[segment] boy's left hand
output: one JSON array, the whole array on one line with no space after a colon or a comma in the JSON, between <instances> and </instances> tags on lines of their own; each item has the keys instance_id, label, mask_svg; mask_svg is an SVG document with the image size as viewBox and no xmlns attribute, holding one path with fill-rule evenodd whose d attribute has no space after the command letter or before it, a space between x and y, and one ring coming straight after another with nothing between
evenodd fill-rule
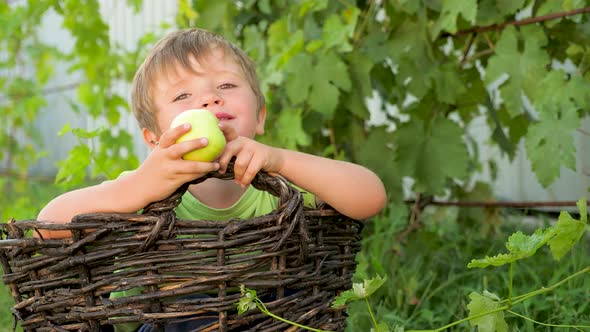
<instances>
[{"instance_id":1,"label":"boy's left hand","mask_svg":"<svg viewBox=\"0 0 590 332\"><path fill-rule=\"evenodd\" d=\"M223 151L218 160L220 167L218 172L223 173L227 170L227 166L231 159L235 156L234 168L235 182L239 184L243 187L248 186L260 169L270 173L279 173L282 167L283 161L281 150L265 145L247 137L239 136L234 128L221 122L219 126L226 138L227 143Z\"/></svg>"}]
</instances>

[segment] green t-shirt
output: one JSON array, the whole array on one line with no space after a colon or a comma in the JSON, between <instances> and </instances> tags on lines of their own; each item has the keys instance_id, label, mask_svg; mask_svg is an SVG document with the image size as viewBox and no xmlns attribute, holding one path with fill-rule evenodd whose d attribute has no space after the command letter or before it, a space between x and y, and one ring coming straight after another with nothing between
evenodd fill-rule
<instances>
[{"instance_id":1,"label":"green t-shirt","mask_svg":"<svg viewBox=\"0 0 590 332\"><path fill-rule=\"evenodd\" d=\"M230 207L219 209L209 207L200 202L191 194L187 191L182 197L181 203L175 210L178 219L183 219L201 220L224 221L234 218L247 219L267 214L273 211L278 206L278 197L267 192L258 190L252 186L249 186L246 191L238 201ZM298 188L302 192L304 200L304 205L308 207L315 207L315 196Z\"/></svg>"},{"instance_id":2,"label":"green t-shirt","mask_svg":"<svg viewBox=\"0 0 590 332\"><path fill-rule=\"evenodd\" d=\"M235 218L244 219L248 219L268 214L274 210L278 204L278 197L267 192L256 189L252 186L248 186L248 188L238 201L230 207L218 209L207 206L196 199L192 194L187 191L182 197L182 201L175 210L178 219L195 220L200 220L223 221ZM135 331L142 324L138 323L115 324L115 332L130 332ZM315 196L296 187L303 195L305 207L316 208L316 203ZM140 295L140 288L125 291L112 293L111 298L136 295ZM121 176L130 173L124 171Z\"/></svg>"}]
</instances>

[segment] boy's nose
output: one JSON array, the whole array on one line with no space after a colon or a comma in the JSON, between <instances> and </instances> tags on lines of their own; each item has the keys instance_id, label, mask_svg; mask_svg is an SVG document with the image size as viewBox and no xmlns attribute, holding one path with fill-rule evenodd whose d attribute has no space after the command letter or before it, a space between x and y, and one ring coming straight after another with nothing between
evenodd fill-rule
<instances>
[{"instance_id":1,"label":"boy's nose","mask_svg":"<svg viewBox=\"0 0 590 332\"><path fill-rule=\"evenodd\" d=\"M210 94L206 96L201 100L201 107L204 108L210 108L216 106L223 106L223 99L218 96L219 95L214 94Z\"/></svg>"}]
</instances>

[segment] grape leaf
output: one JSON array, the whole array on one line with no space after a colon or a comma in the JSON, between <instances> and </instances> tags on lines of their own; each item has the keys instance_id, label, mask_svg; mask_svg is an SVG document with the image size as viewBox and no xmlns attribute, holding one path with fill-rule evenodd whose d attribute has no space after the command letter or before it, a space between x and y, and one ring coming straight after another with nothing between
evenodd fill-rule
<instances>
[{"instance_id":1,"label":"grape leaf","mask_svg":"<svg viewBox=\"0 0 590 332\"><path fill-rule=\"evenodd\" d=\"M420 192L439 193L444 189L446 178L464 178L467 174L467 168L469 155L463 140L463 130L454 122L445 118L436 118L432 122L427 132L422 120L416 119L401 126L394 134L394 141L397 146L395 153L396 159L402 175L411 176L416 179L415 190Z\"/></svg>"},{"instance_id":2,"label":"grape leaf","mask_svg":"<svg viewBox=\"0 0 590 332\"><path fill-rule=\"evenodd\" d=\"M354 82L355 88L348 93L344 95L344 104L350 112L362 118L366 118L368 115L368 111L364 101L366 97L370 96L372 92L372 88L370 72L374 65L374 63L370 61L369 57L358 53L350 53L347 57L347 63L353 63L354 65L349 66L351 79Z\"/></svg>"},{"instance_id":3,"label":"grape leaf","mask_svg":"<svg viewBox=\"0 0 590 332\"><path fill-rule=\"evenodd\" d=\"M586 200L583 199L577 202L580 212L580 220L573 219L567 211L562 211L559 216L557 223L553 227L555 230L555 236L548 242L554 259L559 260L579 241L585 232L585 227L587 223L587 209Z\"/></svg>"},{"instance_id":4,"label":"grape leaf","mask_svg":"<svg viewBox=\"0 0 590 332\"><path fill-rule=\"evenodd\" d=\"M310 138L303 128L302 125L302 112L300 108L296 110L286 110L280 113L277 125L278 128L279 138L284 148L291 149L297 149L298 146L308 146L311 142Z\"/></svg>"},{"instance_id":5,"label":"grape leaf","mask_svg":"<svg viewBox=\"0 0 590 332\"><path fill-rule=\"evenodd\" d=\"M324 80L328 80L343 91L350 91L352 84L348 72L347 66L335 53L330 51L325 54L320 56L314 70L314 75L316 79L324 78Z\"/></svg>"},{"instance_id":6,"label":"grape leaf","mask_svg":"<svg viewBox=\"0 0 590 332\"><path fill-rule=\"evenodd\" d=\"M236 304L238 310L238 314L240 315L252 309L256 309L256 304L255 299L257 298L257 294L255 290L248 289L244 285L240 285L241 296L239 300Z\"/></svg>"},{"instance_id":7,"label":"grape leaf","mask_svg":"<svg viewBox=\"0 0 590 332\"><path fill-rule=\"evenodd\" d=\"M517 10L521 9L522 6L525 5L526 0L495 0L496 4L496 6L502 15L507 15L514 14Z\"/></svg>"},{"instance_id":8,"label":"grape leaf","mask_svg":"<svg viewBox=\"0 0 590 332\"><path fill-rule=\"evenodd\" d=\"M433 26L431 35L433 39L437 38L441 31L446 31L450 33L457 33L457 18L461 15L467 22L474 22L477 14L477 0L442 0L442 9L438 20Z\"/></svg>"},{"instance_id":9,"label":"grape leaf","mask_svg":"<svg viewBox=\"0 0 590 332\"><path fill-rule=\"evenodd\" d=\"M55 179L55 183L66 187L71 183L80 183L86 178L86 168L90 165L91 157L90 149L85 145L77 145L69 151L68 157L58 162L59 169Z\"/></svg>"},{"instance_id":10,"label":"grape leaf","mask_svg":"<svg viewBox=\"0 0 590 332\"><path fill-rule=\"evenodd\" d=\"M370 297L370 296L384 284L388 277L382 277L378 275L374 278L370 279L366 279L361 283L353 283L353 288L344 292L337 297L335 299L332 304L332 308L339 308L343 307L346 303Z\"/></svg>"},{"instance_id":11,"label":"grape leaf","mask_svg":"<svg viewBox=\"0 0 590 332\"><path fill-rule=\"evenodd\" d=\"M477 315L500 308L501 307L500 300L497 295L486 291L485 290L483 295L475 292L469 293L470 302L467 306L469 312L469 316ZM477 326L479 332L503 332L508 331L508 326L504 318L504 312L502 311L491 313L480 317L469 320L471 326Z\"/></svg>"},{"instance_id":12,"label":"grape leaf","mask_svg":"<svg viewBox=\"0 0 590 332\"><path fill-rule=\"evenodd\" d=\"M434 76L435 88L439 101L449 104L454 104L458 101L458 97L465 93L466 89L463 81L459 75L457 66L453 64L444 64L435 69Z\"/></svg>"},{"instance_id":13,"label":"grape leaf","mask_svg":"<svg viewBox=\"0 0 590 332\"><path fill-rule=\"evenodd\" d=\"M289 77L285 83L285 87L287 95L293 105L295 105L306 100L309 94L309 90L312 83L308 76L303 74L309 71L312 67L312 57L304 53L299 53L292 58L286 66L286 71L290 73Z\"/></svg>"},{"instance_id":14,"label":"grape leaf","mask_svg":"<svg viewBox=\"0 0 590 332\"><path fill-rule=\"evenodd\" d=\"M309 98L309 102L313 109L321 113L325 114L328 119L332 117L337 105L340 94L339 88L345 91L349 91L352 84L345 63L333 52L328 52L320 56L317 63L307 78L311 77L312 83L311 92Z\"/></svg>"},{"instance_id":15,"label":"grape leaf","mask_svg":"<svg viewBox=\"0 0 590 332\"><path fill-rule=\"evenodd\" d=\"M286 40L289 40L290 35L288 27L288 19L286 16L272 23L268 29L267 45L271 53L279 53L284 47Z\"/></svg>"},{"instance_id":16,"label":"grape leaf","mask_svg":"<svg viewBox=\"0 0 590 332\"><path fill-rule=\"evenodd\" d=\"M562 71L552 71L541 83L539 91L551 91L551 93L539 93L540 96L535 96L534 105L539 114L539 121L531 125L526 136L525 146L527 155L531 161L532 167L540 183L545 187L552 183L560 174L560 169L562 165L575 171L576 165L576 154L573 134L580 124L580 120L577 113L578 107L574 101L583 101L585 97L578 87L579 81L565 81Z\"/></svg>"},{"instance_id":17,"label":"grape leaf","mask_svg":"<svg viewBox=\"0 0 590 332\"><path fill-rule=\"evenodd\" d=\"M309 102L312 108L317 111L326 115L327 118L332 118L335 109L338 103L338 99L340 94L337 87L335 86L326 79L322 79L318 77L316 81L314 81L312 89L309 98Z\"/></svg>"},{"instance_id":18,"label":"grape leaf","mask_svg":"<svg viewBox=\"0 0 590 332\"><path fill-rule=\"evenodd\" d=\"M468 268L477 267L484 268L490 265L499 266L532 256L541 246L548 244L555 259L558 260L576 244L584 233L587 222L587 208L585 199L582 199L576 203L580 211L580 220L575 220L566 212L562 212L559 217L558 222L552 226L545 229L538 229L531 235L526 235L521 232L516 232L509 237L506 247L510 253L506 254L499 254L493 257L487 256L483 259L474 259L468 264Z\"/></svg>"},{"instance_id":19,"label":"grape leaf","mask_svg":"<svg viewBox=\"0 0 590 332\"><path fill-rule=\"evenodd\" d=\"M541 48L547 44L547 39L542 29L535 26L522 27L520 33L513 27L509 27L504 30L495 48L495 55L491 56L486 69L485 79L486 85L495 81L503 75L508 73L509 77L500 87L500 95L504 102L509 113L513 116L518 115L521 111L523 103L522 95L531 96L547 73L545 66L550 62L549 55ZM519 43L523 43L524 46L522 52L519 49Z\"/></svg>"},{"instance_id":20,"label":"grape leaf","mask_svg":"<svg viewBox=\"0 0 590 332\"><path fill-rule=\"evenodd\" d=\"M333 14L328 17L324 23L322 38L326 44L326 48L332 48L332 47L341 52L350 52L353 48L349 41L353 36L357 21L360 11L355 7L351 7L342 12L343 15Z\"/></svg>"},{"instance_id":21,"label":"grape leaf","mask_svg":"<svg viewBox=\"0 0 590 332\"><path fill-rule=\"evenodd\" d=\"M543 186L547 187L559 176L561 167L563 165L575 170L576 160L576 152L573 140L573 132L579 126L580 120L575 112L567 112L567 110L561 118L556 114L549 114L545 113L541 117L541 121L530 126L525 143L526 151L538 180Z\"/></svg>"},{"instance_id":22,"label":"grape leaf","mask_svg":"<svg viewBox=\"0 0 590 332\"><path fill-rule=\"evenodd\" d=\"M555 230L550 228L546 230L542 229L538 229L531 235L526 235L519 231L510 236L506 245L509 252L508 254L500 254L491 257L487 256L482 259L474 259L466 266L469 268L475 268L473 267L484 268L490 266L499 266L532 256L537 250L551 239L555 234Z\"/></svg>"}]
</instances>

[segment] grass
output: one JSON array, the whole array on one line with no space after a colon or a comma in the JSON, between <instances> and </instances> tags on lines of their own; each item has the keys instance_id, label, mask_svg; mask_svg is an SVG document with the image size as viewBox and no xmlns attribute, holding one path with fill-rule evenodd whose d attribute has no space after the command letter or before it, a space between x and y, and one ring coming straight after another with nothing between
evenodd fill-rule
<instances>
[{"instance_id":1,"label":"grass","mask_svg":"<svg viewBox=\"0 0 590 332\"><path fill-rule=\"evenodd\" d=\"M425 216L423 226L409 236L403 245L394 240L405 225L406 215L390 216L375 220L365 231L364 242L356 275L359 280L377 274L388 277L388 282L371 297L371 304L379 321L385 322L393 331L395 327L409 329L436 329L468 316L467 306L469 293L487 290L496 294L501 298L508 298L509 274L508 266L494 267L483 269L467 269L467 264L471 259L506 252L504 245L509 235L518 230L530 235L535 229L521 222L524 216L512 213L502 215L491 225L484 225L491 220L480 220L479 224L459 219L457 212L436 210ZM590 325L590 275L585 275L569 282L553 292L533 298L512 308L514 312L544 323ZM513 295L520 295L553 284L590 265L590 238L585 238L559 262L555 262L545 247L532 257L518 262L515 271ZM370 331L371 321L363 303L352 303L348 310L349 317L347 331ZM511 314L505 314L510 331L570 331L570 329L541 326ZM447 331L471 331L475 330L467 323L463 323ZM537 218L542 223L549 223L555 219Z\"/></svg>"}]
</instances>

